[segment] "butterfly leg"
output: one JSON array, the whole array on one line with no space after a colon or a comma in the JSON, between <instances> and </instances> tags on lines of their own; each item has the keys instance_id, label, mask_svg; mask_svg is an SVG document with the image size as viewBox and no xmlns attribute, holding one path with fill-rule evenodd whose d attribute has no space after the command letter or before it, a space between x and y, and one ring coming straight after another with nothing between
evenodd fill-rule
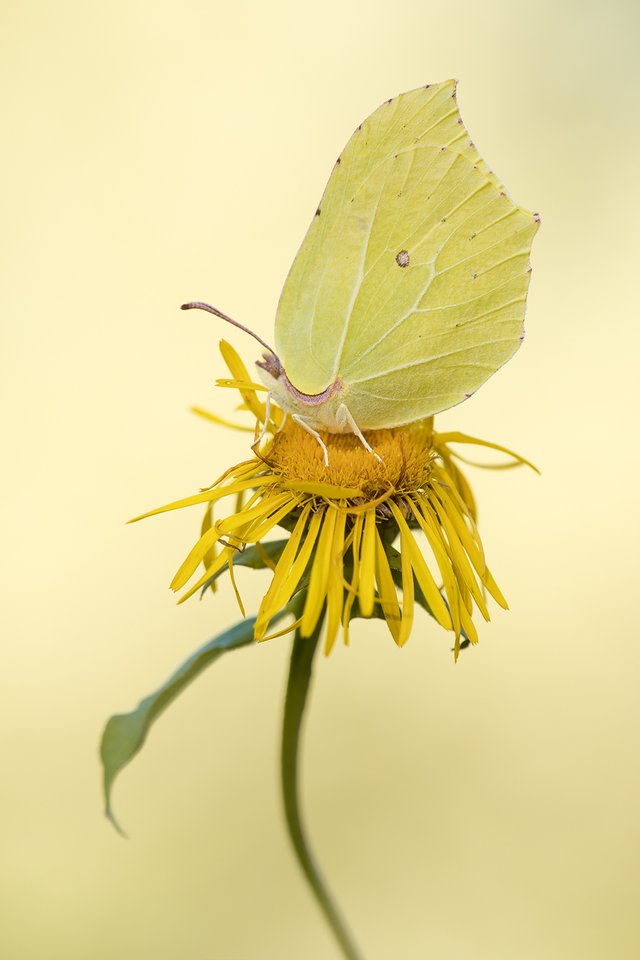
<instances>
[{"instance_id":1,"label":"butterfly leg","mask_svg":"<svg viewBox=\"0 0 640 960\"><path fill-rule=\"evenodd\" d=\"M265 405L265 416L263 425L259 435L254 443L259 445L263 439L267 431L270 420L271 406L271 390L267 394Z\"/></svg>"},{"instance_id":2,"label":"butterfly leg","mask_svg":"<svg viewBox=\"0 0 640 960\"><path fill-rule=\"evenodd\" d=\"M348 425L351 431L360 441L367 451L373 455L379 462L383 462L381 457L373 449L364 436L354 419L348 408L345 404L340 404L336 413L336 421L341 426Z\"/></svg>"},{"instance_id":3,"label":"butterfly leg","mask_svg":"<svg viewBox=\"0 0 640 960\"><path fill-rule=\"evenodd\" d=\"M302 417L296 414L291 414L292 419L302 427L307 432L315 438L322 448L324 456L324 462L326 467L329 467L329 460L327 448L319 433L311 427L307 421Z\"/></svg>"}]
</instances>

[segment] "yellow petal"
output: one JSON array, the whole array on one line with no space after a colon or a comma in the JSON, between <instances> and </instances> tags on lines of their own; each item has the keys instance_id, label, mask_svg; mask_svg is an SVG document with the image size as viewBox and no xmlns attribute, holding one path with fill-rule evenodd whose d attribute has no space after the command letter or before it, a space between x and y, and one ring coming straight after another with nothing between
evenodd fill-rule
<instances>
[{"instance_id":1,"label":"yellow petal","mask_svg":"<svg viewBox=\"0 0 640 960\"><path fill-rule=\"evenodd\" d=\"M379 602L389 629L396 643L400 645L401 627L401 617L396 590L386 554L379 534L376 529L375 546L375 574L379 597Z\"/></svg>"},{"instance_id":2,"label":"yellow petal","mask_svg":"<svg viewBox=\"0 0 640 960\"><path fill-rule=\"evenodd\" d=\"M238 514L234 514L221 521L217 525L221 536L244 527L248 529L255 520L261 520L272 512L277 510L285 504L291 504L291 498L289 494L281 494L272 496L265 496L253 507L249 509L245 508Z\"/></svg>"},{"instance_id":3,"label":"yellow petal","mask_svg":"<svg viewBox=\"0 0 640 960\"><path fill-rule=\"evenodd\" d=\"M201 537L213 526L213 504L210 502L207 506L201 525ZM215 543L205 554L203 558L203 564L206 569L214 561L217 554ZM216 592L217 588L217 581L213 581L210 588L212 592Z\"/></svg>"},{"instance_id":4,"label":"yellow petal","mask_svg":"<svg viewBox=\"0 0 640 960\"><path fill-rule=\"evenodd\" d=\"M376 519L375 508L365 513L364 526L360 549L360 555L358 589L359 605L363 617L370 617L373 613L375 597L374 579L375 569L375 553Z\"/></svg>"},{"instance_id":5,"label":"yellow petal","mask_svg":"<svg viewBox=\"0 0 640 960\"><path fill-rule=\"evenodd\" d=\"M331 553L336 520L338 513L334 508L328 507L325 512L315 557L313 562L307 596L303 615L301 631L303 636L310 636L316 625L326 597L328 576L331 562Z\"/></svg>"},{"instance_id":6,"label":"yellow petal","mask_svg":"<svg viewBox=\"0 0 640 960\"><path fill-rule=\"evenodd\" d=\"M325 499L335 499L359 497L364 496L363 492L357 488L342 487L322 482L306 481L283 481L278 485L283 489L301 492L321 497Z\"/></svg>"},{"instance_id":7,"label":"yellow petal","mask_svg":"<svg viewBox=\"0 0 640 960\"><path fill-rule=\"evenodd\" d=\"M243 539L247 542L256 542L264 538L283 518L296 509L298 504L295 498L288 497L280 507L272 512L260 523L256 522L248 529L243 534Z\"/></svg>"},{"instance_id":8,"label":"yellow petal","mask_svg":"<svg viewBox=\"0 0 640 960\"><path fill-rule=\"evenodd\" d=\"M389 505L398 524L401 534L401 563L403 599L402 608L402 620L398 640L398 645L403 646L409 638L414 618L414 580L407 542L407 535L411 536L406 524L400 525L403 519L400 509L394 501L390 501Z\"/></svg>"},{"instance_id":9,"label":"yellow petal","mask_svg":"<svg viewBox=\"0 0 640 960\"><path fill-rule=\"evenodd\" d=\"M344 540L346 521L346 513L337 510L332 544L327 589L327 622L324 654L328 655L332 649L342 617L344 588L343 583L344 576L343 572Z\"/></svg>"},{"instance_id":10,"label":"yellow petal","mask_svg":"<svg viewBox=\"0 0 640 960\"><path fill-rule=\"evenodd\" d=\"M232 547L225 547L216 558L213 563L193 586L182 596L178 602L180 604L184 602L192 596L205 584L208 579L224 567L228 562L231 555L234 551Z\"/></svg>"},{"instance_id":11,"label":"yellow petal","mask_svg":"<svg viewBox=\"0 0 640 960\"><path fill-rule=\"evenodd\" d=\"M351 534L352 539L351 543L353 566L352 579L343 610L343 636L344 644L348 646L349 638L349 627L351 611L357 595L360 567L360 547L363 524L363 520L362 515L356 515Z\"/></svg>"},{"instance_id":12,"label":"yellow petal","mask_svg":"<svg viewBox=\"0 0 640 960\"><path fill-rule=\"evenodd\" d=\"M302 622L302 618L301 617L284 628L267 636L255 636L255 639L259 642L264 642L273 639L275 639L290 633L299 628Z\"/></svg>"},{"instance_id":13,"label":"yellow petal","mask_svg":"<svg viewBox=\"0 0 640 960\"><path fill-rule=\"evenodd\" d=\"M271 618L289 601L291 594L287 595L287 584L290 584L289 576L291 572L306 525L311 506L309 503L303 510L276 565L273 578L260 606L255 628L256 637L258 640L266 628ZM291 592L295 589L296 583L291 588Z\"/></svg>"},{"instance_id":14,"label":"yellow petal","mask_svg":"<svg viewBox=\"0 0 640 960\"><path fill-rule=\"evenodd\" d=\"M168 504L147 512L132 519L129 523L137 522L142 519L180 508L210 502L214 502L223 497L241 490L273 484L274 480L273 476L254 477L238 481L217 489L209 489L200 493Z\"/></svg>"},{"instance_id":15,"label":"yellow petal","mask_svg":"<svg viewBox=\"0 0 640 960\"><path fill-rule=\"evenodd\" d=\"M433 498L430 504L426 503L427 509L434 508L441 526L445 531L451 556L457 572L458 577L464 580L485 620L490 619L487 607L477 582L474 572L449 516L446 510L437 498Z\"/></svg>"},{"instance_id":16,"label":"yellow petal","mask_svg":"<svg viewBox=\"0 0 640 960\"><path fill-rule=\"evenodd\" d=\"M470 560L488 591L503 609L508 609L507 602L486 565L484 554L466 525L464 519L456 509L454 504L444 489L440 488L434 491L437 497L442 503Z\"/></svg>"},{"instance_id":17,"label":"yellow petal","mask_svg":"<svg viewBox=\"0 0 640 960\"><path fill-rule=\"evenodd\" d=\"M174 591L178 590L188 582L200 563L219 539L220 535L216 523L201 536L178 569L171 582L170 586ZM215 557L214 557L205 565L205 569L209 569L215 562Z\"/></svg>"},{"instance_id":18,"label":"yellow petal","mask_svg":"<svg viewBox=\"0 0 640 960\"><path fill-rule=\"evenodd\" d=\"M415 575L435 619L447 630L453 629L452 618L429 569L409 528L407 527L406 545Z\"/></svg>"},{"instance_id":19,"label":"yellow petal","mask_svg":"<svg viewBox=\"0 0 640 960\"><path fill-rule=\"evenodd\" d=\"M224 360L238 386L244 402L257 419L263 423L266 415L265 404L258 400L255 391L256 387L262 390L265 388L260 385L251 386L248 372L244 364L235 350L227 341L223 340L220 343L220 350Z\"/></svg>"},{"instance_id":20,"label":"yellow petal","mask_svg":"<svg viewBox=\"0 0 640 960\"><path fill-rule=\"evenodd\" d=\"M233 550L229 557L228 566L229 574L235 595L242 617L246 619L246 614L243 602L237 586L233 566Z\"/></svg>"},{"instance_id":21,"label":"yellow petal","mask_svg":"<svg viewBox=\"0 0 640 960\"><path fill-rule=\"evenodd\" d=\"M528 466L540 475L540 472L538 468L525 458L505 447L491 442L469 436L463 433L452 431L454 432L441 433L436 435L436 443L459 443L477 445L502 452L510 456L520 464Z\"/></svg>"},{"instance_id":22,"label":"yellow petal","mask_svg":"<svg viewBox=\"0 0 640 960\"><path fill-rule=\"evenodd\" d=\"M461 624L460 615L461 598L456 578L443 541L439 525L425 510L425 505L421 497L416 497L412 502L414 516L421 528L432 550L441 575L456 638L459 638Z\"/></svg>"},{"instance_id":23,"label":"yellow petal","mask_svg":"<svg viewBox=\"0 0 640 960\"><path fill-rule=\"evenodd\" d=\"M270 569L275 572L277 565L268 553L262 544L258 541L255 545L256 551L262 562L265 567Z\"/></svg>"},{"instance_id":24,"label":"yellow petal","mask_svg":"<svg viewBox=\"0 0 640 960\"><path fill-rule=\"evenodd\" d=\"M225 427L240 431L253 433L255 428L235 423L217 415L200 407L193 406L189 408L191 412L209 421Z\"/></svg>"}]
</instances>

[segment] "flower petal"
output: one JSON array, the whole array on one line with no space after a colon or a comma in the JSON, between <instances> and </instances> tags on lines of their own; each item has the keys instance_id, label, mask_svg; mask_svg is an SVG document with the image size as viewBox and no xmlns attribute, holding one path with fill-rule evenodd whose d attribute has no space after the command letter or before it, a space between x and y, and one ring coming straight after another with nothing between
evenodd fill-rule
<instances>
[{"instance_id":1,"label":"flower petal","mask_svg":"<svg viewBox=\"0 0 640 960\"><path fill-rule=\"evenodd\" d=\"M332 552L333 538L338 511L330 505L325 511L315 557L312 565L311 574L301 627L302 636L310 636L315 628L325 600Z\"/></svg>"},{"instance_id":2,"label":"flower petal","mask_svg":"<svg viewBox=\"0 0 640 960\"><path fill-rule=\"evenodd\" d=\"M375 553L376 519L375 509L370 509L365 513L364 524L364 529L361 541L358 586L358 594L360 609L363 617L370 617L373 613L375 598L374 578L375 574Z\"/></svg>"},{"instance_id":3,"label":"flower petal","mask_svg":"<svg viewBox=\"0 0 640 960\"><path fill-rule=\"evenodd\" d=\"M397 595L388 560L380 535L376 528L375 547L375 576L378 589L378 600L387 624L395 642L400 646L401 628L401 615Z\"/></svg>"},{"instance_id":4,"label":"flower petal","mask_svg":"<svg viewBox=\"0 0 640 960\"><path fill-rule=\"evenodd\" d=\"M470 436L460 432L452 431L454 432L441 433L437 434L437 441L444 444L453 443L459 443L477 445L502 452L510 456L520 464L528 466L540 475L540 471L535 465L525 458L505 447L501 445Z\"/></svg>"},{"instance_id":5,"label":"flower petal","mask_svg":"<svg viewBox=\"0 0 640 960\"><path fill-rule=\"evenodd\" d=\"M311 507L309 503L303 510L285 547L276 565L272 581L261 603L256 623L256 639L261 639L273 615L287 603L297 583L291 584L290 575L307 522ZM288 587L292 589L288 593Z\"/></svg>"},{"instance_id":6,"label":"flower petal","mask_svg":"<svg viewBox=\"0 0 640 960\"><path fill-rule=\"evenodd\" d=\"M403 600L402 605L402 619L398 641L398 646L403 646L409 638L414 618L414 576L406 541L411 534L407 526L406 530L401 530L401 564ZM396 517L402 513L391 500L390 506Z\"/></svg>"},{"instance_id":7,"label":"flower petal","mask_svg":"<svg viewBox=\"0 0 640 960\"><path fill-rule=\"evenodd\" d=\"M146 518L166 512L185 507L215 501L225 496L239 491L267 485L274 483L274 478L271 474L266 476L257 476L238 481L216 489L210 488L195 495L175 501L137 516L128 522L133 523Z\"/></svg>"},{"instance_id":8,"label":"flower petal","mask_svg":"<svg viewBox=\"0 0 640 960\"><path fill-rule=\"evenodd\" d=\"M327 590L327 622L324 654L328 655L332 649L342 617L344 589L343 578L343 563L346 517L346 513L342 511L337 511L332 542Z\"/></svg>"},{"instance_id":9,"label":"flower petal","mask_svg":"<svg viewBox=\"0 0 640 960\"><path fill-rule=\"evenodd\" d=\"M349 638L349 626L351 615L351 611L358 592L358 586L360 571L360 549L363 525L363 517L359 513L355 518L352 530L352 540L351 544L353 568L351 583L347 595L343 610L343 636L344 644L348 646Z\"/></svg>"},{"instance_id":10,"label":"flower petal","mask_svg":"<svg viewBox=\"0 0 640 960\"><path fill-rule=\"evenodd\" d=\"M189 408L191 412L209 421L225 427L244 432L254 433L254 427L245 426L241 424L237 424L222 417L212 412L196 406L193 406Z\"/></svg>"},{"instance_id":11,"label":"flower petal","mask_svg":"<svg viewBox=\"0 0 640 960\"><path fill-rule=\"evenodd\" d=\"M452 617L446 605L422 554L411 532L407 526L406 546L416 578L423 592L435 619L447 630L453 629Z\"/></svg>"}]
</instances>

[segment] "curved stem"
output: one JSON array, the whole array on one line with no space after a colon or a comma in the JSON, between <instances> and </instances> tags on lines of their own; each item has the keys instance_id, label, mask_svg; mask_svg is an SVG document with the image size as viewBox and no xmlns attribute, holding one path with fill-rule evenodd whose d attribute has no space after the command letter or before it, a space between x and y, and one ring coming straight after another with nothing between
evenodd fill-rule
<instances>
[{"instance_id":1,"label":"curved stem","mask_svg":"<svg viewBox=\"0 0 640 960\"><path fill-rule=\"evenodd\" d=\"M282 736L281 763L282 785L287 828L299 863L324 916L337 940L346 960L363 960L332 898L315 862L305 835L301 818L298 789L298 764L300 733L312 671L312 664L324 618L322 615L312 636L303 638L297 629L294 637L286 695Z\"/></svg>"}]
</instances>

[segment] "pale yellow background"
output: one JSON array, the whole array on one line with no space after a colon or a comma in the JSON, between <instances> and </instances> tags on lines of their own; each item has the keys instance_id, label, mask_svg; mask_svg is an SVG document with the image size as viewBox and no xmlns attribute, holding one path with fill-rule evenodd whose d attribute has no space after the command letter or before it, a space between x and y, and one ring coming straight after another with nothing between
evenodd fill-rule
<instances>
[{"instance_id":1,"label":"pale yellow background","mask_svg":"<svg viewBox=\"0 0 640 960\"><path fill-rule=\"evenodd\" d=\"M232 654L203 676L155 727L146 747L116 786L116 808L132 839L123 842L102 817L96 746L106 716L132 707L198 645L237 618L228 584L216 597L177 608L166 584L195 536L200 515L184 512L125 528L129 515L195 490L246 453L246 440L189 415L190 402L230 412L232 398L212 386L224 369L217 353L221 323L176 309L185 298L207 298L270 339L278 293L334 161L354 127L384 99L420 84L458 76L461 109L477 146L520 204L540 211L525 347L470 403L439 418L439 424L505 442L539 462L544 474L471 472L479 497L487 552L512 608L481 629L481 645L454 667L447 637L424 615L401 653L379 624L354 626L352 646L319 663L306 741L304 793L312 838L368 960L591 960L640 956L638 905L639 724L637 414L639 326L638 7L626 2L274 2L3 2L1 30L2 156L3 663L0 683L1 829L0 954L8 960L328 960L338 956L294 864L283 827L277 781L278 732L289 639ZM252 610L265 578L248 573L241 583ZM240 333L223 331L250 361L255 349Z\"/></svg>"}]
</instances>

